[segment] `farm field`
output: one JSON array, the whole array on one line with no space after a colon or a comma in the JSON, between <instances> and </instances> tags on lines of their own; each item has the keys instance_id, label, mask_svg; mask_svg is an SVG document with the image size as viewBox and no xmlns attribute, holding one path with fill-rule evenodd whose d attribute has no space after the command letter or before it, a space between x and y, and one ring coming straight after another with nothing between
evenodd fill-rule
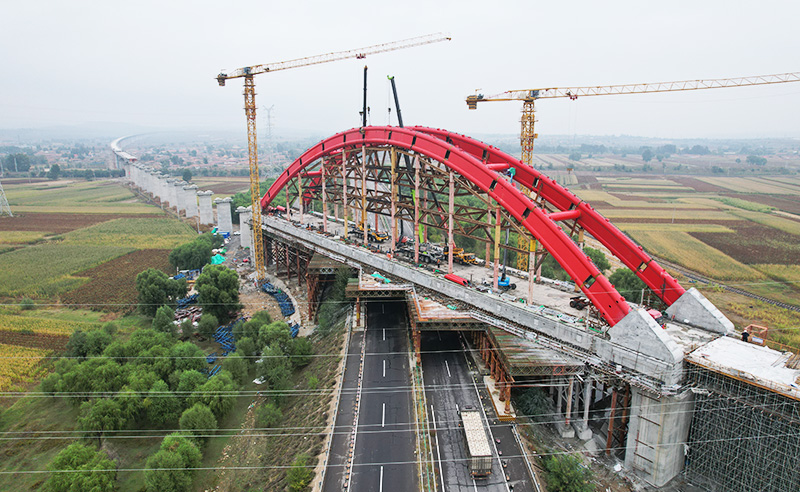
<instances>
[{"instance_id":1,"label":"farm field","mask_svg":"<svg viewBox=\"0 0 800 492\"><path fill-rule=\"evenodd\" d=\"M243 192L248 191L250 186L249 177L197 177L193 178L193 183L198 185L199 189L204 190L209 190L213 191L215 195L224 196L231 196L239 192Z\"/></svg>"},{"instance_id":2,"label":"farm field","mask_svg":"<svg viewBox=\"0 0 800 492\"><path fill-rule=\"evenodd\" d=\"M800 215L800 180L795 176L738 177L676 176L591 176L578 172L580 185L571 190L598 210L651 254L708 277L762 296L800 306ZM767 312L784 310L774 307L750 310L753 300L739 296L725 299L719 307L727 314L742 320L742 315L751 312L757 319L747 320L784 330L784 340L796 340L800 347L800 328L790 318Z\"/></svg>"},{"instance_id":3,"label":"farm field","mask_svg":"<svg viewBox=\"0 0 800 492\"><path fill-rule=\"evenodd\" d=\"M25 347L0 343L0 391L6 391L13 390L20 384L32 383L40 374L44 370L40 364L42 358L50 354L51 351L29 347Z\"/></svg>"},{"instance_id":4,"label":"farm field","mask_svg":"<svg viewBox=\"0 0 800 492\"><path fill-rule=\"evenodd\" d=\"M111 220L68 233L64 237L64 244L76 244L112 246L122 246L140 249L172 249L183 243L190 241L196 236L196 232L184 223L173 219L164 217L165 218L124 218Z\"/></svg>"}]
</instances>

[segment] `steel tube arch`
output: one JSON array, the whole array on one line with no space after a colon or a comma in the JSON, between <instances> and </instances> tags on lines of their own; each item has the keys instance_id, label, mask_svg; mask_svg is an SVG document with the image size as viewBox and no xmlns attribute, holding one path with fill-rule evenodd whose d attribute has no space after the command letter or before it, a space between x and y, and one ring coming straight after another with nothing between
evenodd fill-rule
<instances>
[{"instance_id":1,"label":"steel tube arch","mask_svg":"<svg viewBox=\"0 0 800 492\"><path fill-rule=\"evenodd\" d=\"M287 183L309 165L342 149L379 145L392 146L413 151L441 163L459 174L493 199L510 215L537 238L576 283L597 309L601 317L612 327L631 310L625 300L567 234L540 208L528 197L471 153L444 140L412 128L374 126L348 130L332 136L311 147L299 157L280 175L261 199L261 205L264 209Z\"/></svg>"},{"instance_id":2,"label":"steel tube arch","mask_svg":"<svg viewBox=\"0 0 800 492\"><path fill-rule=\"evenodd\" d=\"M528 188L536 191L542 198L560 211L578 210L579 214L577 218L577 223L602 244L627 267L633 271L656 295L669 306L673 304L686 290L650 256L645 251L588 204L552 179L532 167L496 148L467 136L456 134L445 130L414 126L414 130L431 135L455 145L491 166L506 164L516 169L514 179Z\"/></svg>"}]
</instances>

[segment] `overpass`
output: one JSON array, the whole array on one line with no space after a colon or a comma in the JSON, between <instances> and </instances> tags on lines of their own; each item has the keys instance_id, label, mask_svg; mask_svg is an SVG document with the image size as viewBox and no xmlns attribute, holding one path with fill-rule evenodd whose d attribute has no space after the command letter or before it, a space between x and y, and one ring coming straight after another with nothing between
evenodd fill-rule
<instances>
[{"instance_id":1,"label":"overpass","mask_svg":"<svg viewBox=\"0 0 800 492\"><path fill-rule=\"evenodd\" d=\"M427 330L461 331L483 362L498 400L498 416L512 419L511 387L536 385L548 388L556 409L556 425L564 436L577 435L584 442L623 459L627 470L659 488L683 472L731 490L790 490L798 488L800 474L780 462L780 456L800 456L800 360L792 353L744 342L735 335L733 324L696 289L685 290L655 260L585 202L543 174L499 150L465 136L430 128L364 127L341 132L314 145L294 161L262 196L264 264L307 285L311 317L323 284L338 263L359 270L359 281L348 286L348 293L357 300L381 298L402 300L407 307L414 349L420 362L421 334ZM627 303L582 250L587 233L636 274L663 303L667 321L659 325L642 307ZM545 300L553 296L539 270L545 255L552 255L591 304L588 315ZM455 256L460 246L478 252L485 245L484 261L492 278L487 289L450 282L443 275L465 271ZM501 263L504 256L528 256L528 270L514 272L523 296L500 291ZM749 473L736 465L758 455L769 473ZM389 242L377 244L370 241L371 231L387 233ZM529 239L526 247L508 239L511 234ZM393 281L386 285L369 276L373 271ZM244 228L241 242L253 241ZM441 262L428 265L434 252Z\"/></svg>"}]
</instances>

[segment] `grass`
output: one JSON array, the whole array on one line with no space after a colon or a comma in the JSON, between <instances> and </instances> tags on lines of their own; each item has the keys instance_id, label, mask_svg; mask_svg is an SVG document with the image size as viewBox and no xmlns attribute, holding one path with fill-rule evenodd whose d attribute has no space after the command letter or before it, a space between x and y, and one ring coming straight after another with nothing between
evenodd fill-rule
<instances>
[{"instance_id":1,"label":"grass","mask_svg":"<svg viewBox=\"0 0 800 492\"><path fill-rule=\"evenodd\" d=\"M21 383L30 383L41 374L44 369L39 364L43 357L49 355L50 351L36 348L13 345L9 345L0 343L0 392L17 389L17 385Z\"/></svg>"},{"instance_id":2,"label":"grass","mask_svg":"<svg viewBox=\"0 0 800 492\"><path fill-rule=\"evenodd\" d=\"M785 188L772 183L761 181L756 178L734 177L706 177L698 176L697 179L713 185L729 189L736 192L745 193L778 194L786 194L790 192Z\"/></svg>"},{"instance_id":3,"label":"grass","mask_svg":"<svg viewBox=\"0 0 800 492\"><path fill-rule=\"evenodd\" d=\"M773 215L747 211L736 211L730 212L738 217L781 230L787 233L800 236L800 222Z\"/></svg>"},{"instance_id":4,"label":"grass","mask_svg":"<svg viewBox=\"0 0 800 492\"><path fill-rule=\"evenodd\" d=\"M757 270L734 260L734 259L696 239L685 232L675 231L634 231L629 234L633 239L653 255L663 258L700 273L719 280L740 279L748 280L765 278L763 274Z\"/></svg>"},{"instance_id":5,"label":"grass","mask_svg":"<svg viewBox=\"0 0 800 492\"><path fill-rule=\"evenodd\" d=\"M0 237L0 244L32 244L41 240L45 237L44 233L36 231L3 231Z\"/></svg>"},{"instance_id":6,"label":"grass","mask_svg":"<svg viewBox=\"0 0 800 492\"><path fill-rule=\"evenodd\" d=\"M0 415L0 432L25 432L74 431L79 408L70 404L66 399L45 397L25 397L16 401ZM76 440L74 439L37 439L35 435L0 442L0 453L3 457L2 462L2 472L15 472L45 470L47 465L58 452ZM37 490L48 474L16 473L0 473L0 490Z\"/></svg>"},{"instance_id":7,"label":"grass","mask_svg":"<svg viewBox=\"0 0 800 492\"><path fill-rule=\"evenodd\" d=\"M69 290L89 280L84 278L72 277L72 274L130 252L132 248L123 246L90 246L49 242L20 249L0 255L0 296L20 296L24 295L34 298L47 298Z\"/></svg>"},{"instance_id":8,"label":"grass","mask_svg":"<svg viewBox=\"0 0 800 492\"><path fill-rule=\"evenodd\" d=\"M651 219L688 218L695 220L706 220L710 221L729 220L739 220L739 218L722 211L714 210L695 210L689 211L673 210L672 204L666 204L659 208L639 209L605 208L600 211L604 216L610 219L638 218ZM650 204L651 208L654 205Z\"/></svg>"},{"instance_id":9,"label":"grass","mask_svg":"<svg viewBox=\"0 0 800 492\"><path fill-rule=\"evenodd\" d=\"M715 198L715 200L730 206L749 211L767 213L774 209L774 207L770 207L765 205L737 198L722 197L720 198Z\"/></svg>"},{"instance_id":10,"label":"grass","mask_svg":"<svg viewBox=\"0 0 800 492\"><path fill-rule=\"evenodd\" d=\"M623 223L617 224L620 229L627 233L631 232L642 231L687 232L706 232L729 233L735 232L733 230L723 225L717 224L690 224L680 223L676 224L664 223Z\"/></svg>"},{"instance_id":11,"label":"grass","mask_svg":"<svg viewBox=\"0 0 800 492\"><path fill-rule=\"evenodd\" d=\"M98 246L122 246L139 249L171 249L191 240L197 235L189 226L182 222L169 218L123 218L112 220L70 232L65 235L65 244L82 244Z\"/></svg>"},{"instance_id":12,"label":"grass","mask_svg":"<svg viewBox=\"0 0 800 492\"><path fill-rule=\"evenodd\" d=\"M70 335L77 330L89 330L99 326L97 322L77 321L71 321L41 317L23 316L4 314L0 314L0 330L15 332L26 332L47 334L54 335Z\"/></svg>"}]
</instances>

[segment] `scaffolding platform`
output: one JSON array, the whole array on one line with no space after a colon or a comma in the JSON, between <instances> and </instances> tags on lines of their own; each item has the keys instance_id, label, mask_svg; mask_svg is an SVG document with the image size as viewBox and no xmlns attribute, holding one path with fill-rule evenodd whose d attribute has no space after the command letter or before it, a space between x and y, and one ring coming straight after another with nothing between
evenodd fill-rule
<instances>
[{"instance_id":1,"label":"scaffolding platform","mask_svg":"<svg viewBox=\"0 0 800 492\"><path fill-rule=\"evenodd\" d=\"M691 363L753 385L778 393L800 401L800 369L792 369L786 365L794 354L790 352L781 352L768 347L746 342L732 337L723 336L716 339L695 350L686 356L686 360Z\"/></svg>"}]
</instances>

